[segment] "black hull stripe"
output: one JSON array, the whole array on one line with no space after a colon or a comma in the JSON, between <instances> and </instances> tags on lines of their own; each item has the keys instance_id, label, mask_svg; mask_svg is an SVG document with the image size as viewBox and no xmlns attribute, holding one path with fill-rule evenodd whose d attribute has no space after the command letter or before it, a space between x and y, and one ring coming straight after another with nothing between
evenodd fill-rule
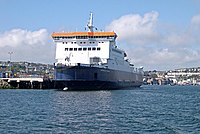
<instances>
[{"instance_id":1,"label":"black hull stripe","mask_svg":"<svg viewBox=\"0 0 200 134\"><path fill-rule=\"evenodd\" d=\"M67 90L71 90L69 91L74 90L110 90L121 89L127 87L140 87L142 83L140 82L116 82L100 81L68 81L58 80L53 84L55 84L55 88L57 89L64 90L62 89Z\"/></svg>"}]
</instances>

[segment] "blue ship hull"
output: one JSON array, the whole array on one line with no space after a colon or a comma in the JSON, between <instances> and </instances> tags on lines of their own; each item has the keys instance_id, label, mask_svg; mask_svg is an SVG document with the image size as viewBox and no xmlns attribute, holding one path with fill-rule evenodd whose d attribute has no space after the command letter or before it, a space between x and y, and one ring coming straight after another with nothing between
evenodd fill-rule
<instances>
[{"instance_id":1,"label":"blue ship hull","mask_svg":"<svg viewBox=\"0 0 200 134\"><path fill-rule=\"evenodd\" d=\"M66 67L56 67L55 70L55 88L59 89L72 90L103 90L118 89L128 87L139 87L142 85L142 81L143 77L142 74L137 73L133 73L122 71L108 69L102 68L94 67L76 66L70 67L64 66Z\"/></svg>"}]
</instances>

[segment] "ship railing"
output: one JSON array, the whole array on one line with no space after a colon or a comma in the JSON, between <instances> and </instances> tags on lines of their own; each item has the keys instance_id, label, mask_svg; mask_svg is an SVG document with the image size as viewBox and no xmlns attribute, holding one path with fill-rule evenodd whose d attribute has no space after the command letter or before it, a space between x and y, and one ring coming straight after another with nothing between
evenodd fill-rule
<instances>
[{"instance_id":1,"label":"ship railing","mask_svg":"<svg viewBox=\"0 0 200 134\"><path fill-rule=\"evenodd\" d=\"M64 67L69 66L67 67L72 66L78 66L89 67L93 67L106 68L107 66L106 65L108 64L101 64L103 63L99 64L101 63L93 64L89 64L77 63L65 64L59 63L55 65L58 67Z\"/></svg>"},{"instance_id":2,"label":"ship railing","mask_svg":"<svg viewBox=\"0 0 200 134\"><path fill-rule=\"evenodd\" d=\"M80 64L80 66L91 67L97 67L102 68L106 68L106 66L102 64ZM78 64L77 63L77 65L78 65Z\"/></svg>"},{"instance_id":3,"label":"ship railing","mask_svg":"<svg viewBox=\"0 0 200 134\"><path fill-rule=\"evenodd\" d=\"M140 68L133 68L133 72L135 73L139 73L144 74L143 67L138 67Z\"/></svg>"}]
</instances>

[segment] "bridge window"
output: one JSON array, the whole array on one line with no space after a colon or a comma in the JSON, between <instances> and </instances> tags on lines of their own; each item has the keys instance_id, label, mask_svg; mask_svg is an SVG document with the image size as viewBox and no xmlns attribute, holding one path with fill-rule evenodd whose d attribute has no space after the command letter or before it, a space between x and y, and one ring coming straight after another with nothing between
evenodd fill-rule
<instances>
[{"instance_id":1,"label":"bridge window","mask_svg":"<svg viewBox=\"0 0 200 134\"><path fill-rule=\"evenodd\" d=\"M82 48L65 48L65 51L83 51L81 50L85 51L89 50L87 51L95 51L95 50L99 51L102 49L99 47L95 48L97 47L91 47L93 48L89 47L83 47L85 48L80 47ZM120 53L122 53L113 49L112 50L116 52Z\"/></svg>"}]
</instances>

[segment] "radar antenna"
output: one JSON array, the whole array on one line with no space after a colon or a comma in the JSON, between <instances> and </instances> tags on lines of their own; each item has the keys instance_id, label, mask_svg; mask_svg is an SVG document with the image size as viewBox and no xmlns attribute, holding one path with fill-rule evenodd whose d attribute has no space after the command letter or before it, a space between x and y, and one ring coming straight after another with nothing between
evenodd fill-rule
<instances>
[{"instance_id":1,"label":"radar antenna","mask_svg":"<svg viewBox=\"0 0 200 134\"><path fill-rule=\"evenodd\" d=\"M93 24L93 13L91 11L89 21L87 25L88 29L89 29L88 32L93 32L94 27L96 30L97 30L96 26L95 28Z\"/></svg>"}]
</instances>

